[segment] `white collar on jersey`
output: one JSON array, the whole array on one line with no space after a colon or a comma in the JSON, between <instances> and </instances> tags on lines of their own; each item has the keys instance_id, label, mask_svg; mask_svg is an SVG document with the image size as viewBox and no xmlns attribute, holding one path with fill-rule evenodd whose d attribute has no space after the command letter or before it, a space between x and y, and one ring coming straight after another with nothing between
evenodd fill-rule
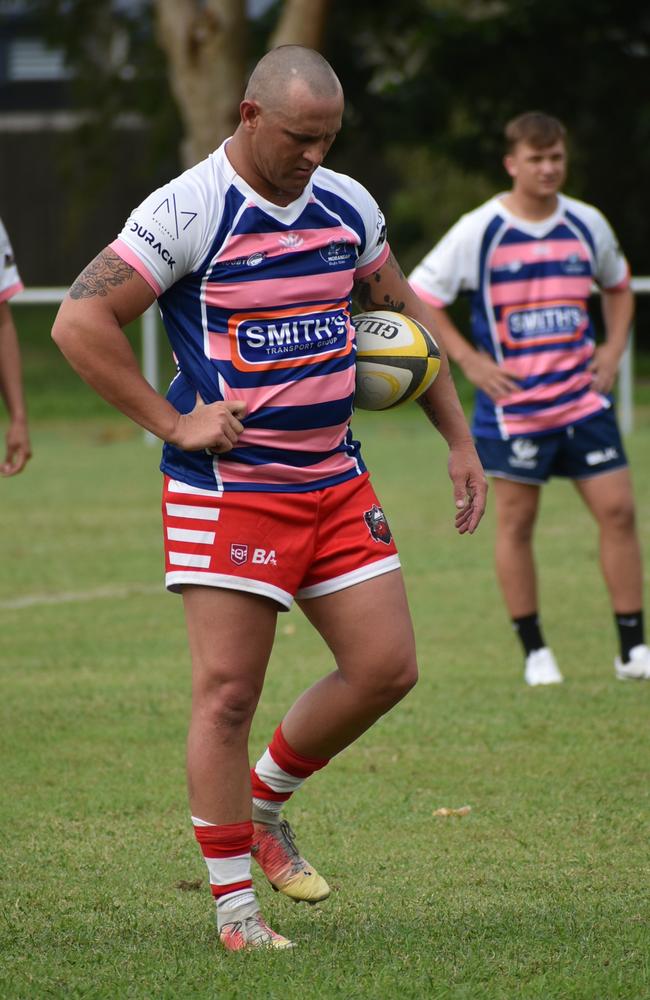
<instances>
[{"instance_id":1,"label":"white collar on jersey","mask_svg":"<svg viewBox=\"0 0 650 1000\"><path fill-rule=\"evenodd\" d=\"M226 139L212 155L215 159L217 166L229 182L238 188L244 195L258 206L266 213L285 225L290 225L299 218L312 196L312 184L313 174L301 195L297 199L286 206L280 206L267 200L253 188L236 172L229 159L226 152L226 146L230 140Z\"/></svg>"},{"instance_id":2,"label":"white collar on jersey","mask_svg":"<svg viewBox=\"0 0 650 1000\"><path fill-rule=\"evenodd\" d=\"M506 217L508 221L514 224L520 229L538 237L542 237L553 229L566 211L566 200L560 192L557 196L557 205L552 214L540 220L530 220L515 214L503 204L503 198L510 192L501 192L492 199L496 204L499 213Z\"/></svg>"}]
</instances>

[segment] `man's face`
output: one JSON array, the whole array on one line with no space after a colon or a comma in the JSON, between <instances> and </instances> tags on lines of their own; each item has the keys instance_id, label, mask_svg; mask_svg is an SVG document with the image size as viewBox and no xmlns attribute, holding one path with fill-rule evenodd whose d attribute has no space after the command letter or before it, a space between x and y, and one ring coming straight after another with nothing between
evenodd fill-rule
<instances>
[{"instance_id":1,"label":"man's face","mask_svg":"<svg viewBox=\"0 0 650 1000\"><path fill-rule=\"evenodd\" d=\"M504 158L504 166L513 180L513 190L531 198L544 199L556 194L563 184L566 177L566 149L563 141L559 141L549 146L539 148L524 142L518 142L513 151Z\"/></svg>"},{"instance_id":2,"label":"man's face","mask_svg":"<svg viewBox=\"0 0 650 1000\"><path fill-rule=\"evenodd\" d=\"M314 171L323 161L341 127L343 108L343 97L326 98L314 96L304 83L296 81L289 87L283 103L277 106L265 106L264 102L242 102L242 121L250 136L251 166L264 189L259 192L271 197L280 193L293 199L300 196Z\"/></svg>"}]
</instances>

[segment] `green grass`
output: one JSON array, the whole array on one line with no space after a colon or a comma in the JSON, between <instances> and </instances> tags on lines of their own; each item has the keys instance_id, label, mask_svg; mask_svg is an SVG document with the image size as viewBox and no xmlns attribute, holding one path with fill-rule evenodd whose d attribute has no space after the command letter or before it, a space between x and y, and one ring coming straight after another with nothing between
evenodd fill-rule
<instances>
[{"instance_id":1,"label":"green grass","mask_svg":"<svg viewBox=\"0 0 650 1000\"><path fill-rule=\"evenodd\" d=\"M268 921L300 944L294 953L228 955L218 949L204 867L189 826L184 783L184 742L189 706L189 661L180 599L163 592L157 448L146 447L138 430L96 402L43 342L40 360L27 349L26 370L34 427L34 457L24 475L0 483L0 755L3 762L0 808L0 996L7 999L245 1000L249 998L403 1000L645 1000L650 994L647 816L649 686L613 680L614 630L598 565L595 532L570 485L556 482L546 490L537 536L545 626L567 679L560 688L530 690L522 682L522 659L497 592L492 566L493 510L473 538L455 536L444 446L414 406L393 414L360 414L354 424L401 550L418 640L421 680L412 695L302 789L288 811L304 850L333 885L333 896L322 906L303 909L276 895L255 875ZM258 754L292 698L331 666L328 652L297 610L279 620L276 645L251 740L251 755ZM646 559L650 487L650 410L641 407L630 445ZM473 812L461 819L435 817L436 808L468 804ZM199 892L177 888L201 878ZM51 402L36 401L43 386Z\"/></svg>"}]
</instances>

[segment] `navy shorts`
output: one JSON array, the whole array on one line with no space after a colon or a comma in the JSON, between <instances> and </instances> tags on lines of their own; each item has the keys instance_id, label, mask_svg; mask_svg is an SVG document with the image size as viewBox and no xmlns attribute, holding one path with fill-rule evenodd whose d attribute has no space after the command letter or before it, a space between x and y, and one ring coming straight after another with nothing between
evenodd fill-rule
<instances>
[{"instance_id":1,"label":"navy shorts","mask_svg":"<svg viewBox=\"0 0 650 1000\"><path fill-rule=\"evenodd\" d=\"M610 408L586 420L539 437L515 437L508 440L476 438L476 447L486 475L538 485L546 483L552 476L576 480L589 478L626 467L628 463L614 413Z\"/></svg>"}]
</instances>

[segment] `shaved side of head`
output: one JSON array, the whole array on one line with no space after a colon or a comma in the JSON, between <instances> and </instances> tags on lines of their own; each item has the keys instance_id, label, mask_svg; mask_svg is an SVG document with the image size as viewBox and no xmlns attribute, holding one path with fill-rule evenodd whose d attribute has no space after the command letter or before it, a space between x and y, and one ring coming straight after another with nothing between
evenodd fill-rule
<instances>
[{"instance_id":1,"label":"shaved side of head","mask_svg":"<svg viewBox=\"0 0 650 1000\"><path fill-rule=\"evenodd\" d=\"M252 72L245 93L245 100L276 106L286 100L287 92L294 81L302 81L316 98L333 99L342 95L342 88L337 76L328 62L318 51L299 45L284 45L273 49L260 60Z\"/></svg>"}]
</instances>

